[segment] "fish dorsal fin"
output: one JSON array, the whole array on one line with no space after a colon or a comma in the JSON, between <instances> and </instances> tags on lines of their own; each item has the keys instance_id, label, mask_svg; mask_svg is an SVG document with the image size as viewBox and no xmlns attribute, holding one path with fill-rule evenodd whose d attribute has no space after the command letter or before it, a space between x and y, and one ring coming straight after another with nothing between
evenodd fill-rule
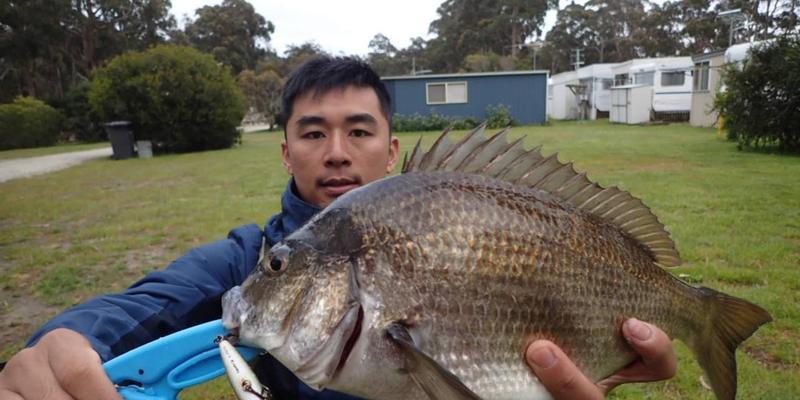
<instances>
[{"instance_id":1,"label":"fish dorsal fin","mask_svg":"<svg viewBox=\"0 0 800 400\"><path fill-rule=\"evenodd\" d=\"M417 171L454 171L487 176L523 186L542 190L602 219L611 222L648 249L657 265L664 267L673 267L682 264L674 243L665 227L642 201L626 191L613 187L605 188L591 181L584 172L577 172L572 164L559 161L556 153L545 158L541 153L541 146L528 150L524 150L523 137L508 143L507 128L490 137L484 135L485 123L467 133L456 145L449 140L450 130L443 132L427 152L421 149L421 139L417 143L411 155L404 160L402 174Z\"/></svg>"}]
</instances>

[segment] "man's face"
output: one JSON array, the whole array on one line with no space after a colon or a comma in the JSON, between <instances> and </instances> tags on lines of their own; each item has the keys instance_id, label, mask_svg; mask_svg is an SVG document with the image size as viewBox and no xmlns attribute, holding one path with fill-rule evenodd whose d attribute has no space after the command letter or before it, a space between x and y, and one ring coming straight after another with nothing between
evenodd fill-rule
<instances>
[{"instance_id":1,"label":"man's face","mask_svg":"<svg viewBox=\"0 0 800 400\"><path fill-rule=\"evenodd\" d=\"M293 105L293 111L286 125L286 142L282 144L282 158L289 173L293 175L301 197L306 201L324 208L339 196L357 187L380 178L391 172L398 158L399 143L396 137L390 137L390 128L387 120L381 112L379 100L373 89L349 86L342 89L334 89L322 95L315 96L312 92L296 98Z\"/></svg>"}]
</instances>

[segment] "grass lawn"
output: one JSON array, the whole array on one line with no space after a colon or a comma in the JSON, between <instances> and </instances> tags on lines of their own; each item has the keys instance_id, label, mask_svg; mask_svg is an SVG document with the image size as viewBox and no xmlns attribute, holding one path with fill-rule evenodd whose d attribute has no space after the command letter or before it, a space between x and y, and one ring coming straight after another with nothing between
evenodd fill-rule
<instances>
[{"instance_id":1,"label":"grass lawn","mask_svg":"<svg viewBox=\"0 0 800 400\"><path fill-rule=\"evenodd\" d=\"M32 148L9 150L0 151L0 161L18 158L32 157L48 155L62 153L110 147L110 142L100 142L98 143L76 144L64 144L48 147Z\"/></svg>"},{"instance_id":2,"label":"grass lawn","mask_svg":"<svg viewBox=\"0 0 800 400\"><path fill-rule=\"evenodd\" d=\"M21 347L32 332L55 312L99 293L121 290L151 270L159 269L194 246L224 237L228 230L242 223L262 223L279 209L279 199L287 178L279 158L280 133L245 134L242 146L227 150L119 161L107 159L92 161L63 171L0 183L0 359L6 359ZM686 265L674 270L696 283L751 300L769 310L775 320L758 331L738 352L740 398L745 399L800 399L800 180L800 157L738 152L733 143L718 140L713 129L697 129L682 124L648 127L622 126L594 123L556 123L550 126L514 128L513 135L529 134L527 145L544 144L544 154L559 151L561 160L574 160L577 168L604 185L618 185L644 200L673 234ZM678 343L679 373L668 382L624 386L613 393L615 399L713 399L713 394L700 384L700 369L684 345ZM184 398L234 398L222 380L191 390ZM399 133L403 150L409 150L421 133ZM424 133L428 146L437 133Z\"/></svg>"}]
</instances>

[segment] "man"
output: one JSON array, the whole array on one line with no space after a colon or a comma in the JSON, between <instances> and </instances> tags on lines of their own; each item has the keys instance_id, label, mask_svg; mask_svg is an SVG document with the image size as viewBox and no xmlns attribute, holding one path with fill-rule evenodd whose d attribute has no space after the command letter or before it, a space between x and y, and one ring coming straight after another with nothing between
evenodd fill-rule
<instances>
[{"instance_id":1,"label":"man","mask_svg":"<svg viewBox=\"0 0 800 400\"><path fill-rule=\"evenodd\" d=\"M379 78L367 65L349 58L319 58L306 63L291 74L284 88L281 121L286 133L281 151L284 165L292 177L282 198L282 212L269 220L263 232L253 224L232 229L227 239L195 248L162 271L153 272L122 293L98 297L58 315L33 336L28 348L14 355L0 374L0 399L110 399L119 397L101 367L103 362L166 334L221 317L220 297L228 289L243 282L256 263L262 241L271 246L295 230L343 193L389 174L398 160L399 142L390 132L391 106L389 96ZM669 338L658 328L630 319L623 325L623 335L641 356L635 363L596 385L583 376L560 349L546 341L533 342L524 355L534 372L557 399L600 399L613 387L624 382L666 379L674 374L676 361ZM266 373L261 375L265 382L286 398L346 399L352 397L328 391L315 393L274 360L268 356L262 364Z\"/></svg>"}]
</instances>

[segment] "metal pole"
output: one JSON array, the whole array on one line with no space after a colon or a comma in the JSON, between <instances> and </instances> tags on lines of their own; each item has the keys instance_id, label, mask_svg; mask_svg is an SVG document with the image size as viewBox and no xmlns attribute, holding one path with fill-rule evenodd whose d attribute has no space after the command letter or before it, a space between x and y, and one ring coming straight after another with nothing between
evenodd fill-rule
<instances>
[{"instance_id":1,"label":"metal pole","mask_svg":"<svg viewBox=\"0 0 800 400\"><path fill-rule=\"evenodd\" d=\"M729 47L733 45L733 36L734 30L735 18L731 18L730 20L729 27L729 43L728 41Z\"/></svg>"}]
</instances>

